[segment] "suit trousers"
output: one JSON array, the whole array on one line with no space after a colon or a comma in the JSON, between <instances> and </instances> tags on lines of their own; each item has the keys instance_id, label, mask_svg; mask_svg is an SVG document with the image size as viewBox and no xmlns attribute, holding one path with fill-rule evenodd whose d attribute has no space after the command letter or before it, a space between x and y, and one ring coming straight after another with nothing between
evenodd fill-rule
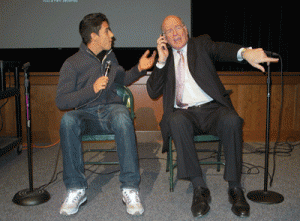
<instances>
[{"instance_id":1,"label":"suit trousers","mask_svg":"<svg viewBox=\"0 0 300 221\"><path fill-rule=\"evenodd\" d=\"M174 142L177 153L177 160L178 168L177 175L179 179L188 179L198 176L202 177L202 173L194 143L194 135L204 133L218 136L222 142L225 159L225 164L224 179L227 181L235 181L240 182L242 170L242 133L243 119L239 117L235 110L227 107L215 101L199 106L201 107L191 107L187 109L175 109L168 118L168 125L170 129L170 132Z\"/></svg>"}]
</instances>

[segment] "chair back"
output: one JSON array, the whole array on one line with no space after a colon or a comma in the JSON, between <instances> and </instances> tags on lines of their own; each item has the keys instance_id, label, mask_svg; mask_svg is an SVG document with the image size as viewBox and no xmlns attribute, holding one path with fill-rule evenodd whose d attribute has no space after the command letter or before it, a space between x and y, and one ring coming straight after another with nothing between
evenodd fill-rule
<instances>
[{"instance_id":1,"label":"chair back","mask_svg":"<svg viewBox=\"0 0 300 221\"><path fill-rule=\"evenodd\" d=\"M130 112L130 116L132 120L135 118L134 109L134 103L133 96L131 92L128 87L115 83L118 96L122 98L123 104L128 108Z\"/></svg>"}]
</instances>

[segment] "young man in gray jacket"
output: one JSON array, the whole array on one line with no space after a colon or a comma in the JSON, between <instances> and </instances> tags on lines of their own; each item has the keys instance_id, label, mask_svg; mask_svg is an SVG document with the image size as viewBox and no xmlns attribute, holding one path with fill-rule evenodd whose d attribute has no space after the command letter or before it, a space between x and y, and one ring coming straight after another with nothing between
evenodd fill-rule
<instances>
[{"instance_id":1,"label":"young man in gray jacket","mask_svg":"<svg viewBox=\"0 0 300 221\"><path fill-rule=\"evenodd\" d=\"M138 64L130 70L126 71L119 65L115 55L111 49L114 35L110 29L108 20L105 15L98 13L94 13L84 17L79 26L82 41L79 51L67 59L64 63L60 71L59 83L57 88L56 103L57 107L62 110L71 110L64 114L61 121L60 132L61 145L63 156L63 179L68 193L66 198L60 209L60 213L64 215L69 215L77 213L80 205L87 200L85 189L88 187L86 178L84 174L84 165L81 144L81 137L86 134L114 133L115 134L120 166L120 178L123 201L126 205L127 213L134 215L139 215L143 214L144 210L139 197L139 188L140 178L137 149L133 122L130 117L128 109L122 103L121 98L117 95L115 83L127 86L146 74L146 70L153 66L156 51L148 58L149 53L148 49L140 59ZM111 63L110 71L106 77L105 72L107 63ZM99 60L100 54L105 56Z\"/></svg>"}]
</instances>

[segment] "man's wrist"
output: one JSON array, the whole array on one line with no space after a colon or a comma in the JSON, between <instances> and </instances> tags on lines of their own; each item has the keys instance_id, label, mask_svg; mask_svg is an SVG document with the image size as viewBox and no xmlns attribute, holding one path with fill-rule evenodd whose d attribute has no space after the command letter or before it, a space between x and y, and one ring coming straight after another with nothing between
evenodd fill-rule
<instances>
[{"instance_id":1,"label":"man's wrist","mask_svg":"<svg viewBox=\"0 0 300 221\"><path fill-rule=\"evenodd\" d=\"M248 49L252 49L252 47L247 47L249 48L243 48L239 49L238 53L237 54L237 58L239 62L240 60L240 62L244 60L245 58L244 59L244 54Z\"/></svg>"},{"instance_id":2,"label":"man's wrist","mask_svg":"<svg viewBox=\"0 0 300 221\"><path fill-rule=\"evenodd\" d=\"M142 70L139 62L138 67L138 71L141 72Z\"/></svg>"},{"instance_id":3,"label":"man's wrist","mask_svg":"<svg viewBox=\"0 0 300 221\"><path fill-rule=\"evenodd\" d=\"M241 57L244 61L244 53L248 50L245 48L244 47L241 51Z\"/></svg>"}]
</instances>

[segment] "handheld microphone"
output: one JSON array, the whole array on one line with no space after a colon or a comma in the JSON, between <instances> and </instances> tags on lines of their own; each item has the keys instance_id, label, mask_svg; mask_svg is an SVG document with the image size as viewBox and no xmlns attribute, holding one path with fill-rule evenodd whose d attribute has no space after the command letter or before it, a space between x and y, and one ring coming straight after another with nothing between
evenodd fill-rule
<instances>
[{"instance_id":1,"label":"handheld microphone","mask_svg":"<svg viewBox=\"0 0 300 221\"><path fill-rule=\"evenodd\" d=\"M105 76L106 78L110 69L111 63L111 61L110 60L106 62Z\"/></svg>"},{"instance_id":2,"label":"handheld microphone","mask_svg":"<svg viewBox=\"0 0 300 221\"><path fill-rule=\"evenodd\" d=\"M270 57L279 56L279 54L275 53L276 52L264 51L266 55Z\"/></svg>"}]
</instances>

